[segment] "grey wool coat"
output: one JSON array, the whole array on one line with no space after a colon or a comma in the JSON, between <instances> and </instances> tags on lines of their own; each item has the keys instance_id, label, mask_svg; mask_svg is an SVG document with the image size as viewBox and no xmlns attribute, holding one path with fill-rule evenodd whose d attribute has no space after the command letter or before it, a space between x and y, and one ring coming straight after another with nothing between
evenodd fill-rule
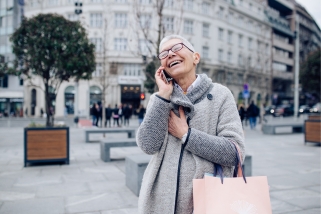
<instances>
[{"instance_id":1,"label":"grey wool coat","mask_svg":"<svg viewBox=\"0 0 321 214\"><path fill-rule=\"evenodd\" d=\"M222 164L224 176L231 177L237 160L236 155L235 148L231 140L239 147L242 157L244 157L244 139L242 127L239 116L233 96L228 88L214 82L204 74L197 76L201 78L201 82L192 91L185 95L175 86L169 102L164 101L154 94L150 97L145 117L137 132L137 144L144 152L153 156L145 171L140 192L138 208L140 214L189 214L193 213L192 179L203 178L204 173L213 173L214 167L214 163ZM168 122L170 110L173 110L177 115L179 106L183 106L185 114L191 129L190 135L182 150L182 141L168 133ZM181 154L182 153L180 168L178 165Z\"/></svg>"}]
</instances>

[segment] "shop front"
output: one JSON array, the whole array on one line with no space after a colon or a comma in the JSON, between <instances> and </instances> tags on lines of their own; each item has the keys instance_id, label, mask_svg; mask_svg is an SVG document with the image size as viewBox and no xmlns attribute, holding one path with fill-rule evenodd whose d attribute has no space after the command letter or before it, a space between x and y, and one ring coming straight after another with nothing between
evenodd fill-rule
<instances>
[{"instance_id":1,"label":"shop front","mask_svg":"<svg viewBox=\"0 0 321 214\"><path fill-rule=\"evenodd\" d=\"M23 94L22 92L12 91L1 92L0 103L0 116L9 117L7 116L22 117L23 115L23 104L24 100L22 96Z\"/></svg>"},{"instance_id":2,"label":"shop front","mask_svg":"<svg viewBox=\"0 0 321 214\"><path fill-rule=\"evenodd\" d=\"M141 103L140 95L143 91L142 89L142 85L143 81L140 76L118 76L118 82L121 88L121 103L124 104L132 105L134 109L138 108Z\"/></svg>"}]
</instances>

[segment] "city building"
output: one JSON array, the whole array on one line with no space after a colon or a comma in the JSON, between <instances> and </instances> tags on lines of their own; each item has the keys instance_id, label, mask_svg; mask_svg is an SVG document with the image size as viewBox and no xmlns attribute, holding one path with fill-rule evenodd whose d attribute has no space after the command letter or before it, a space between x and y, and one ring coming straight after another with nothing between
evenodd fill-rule
<instances>
[{"instance_id":1,"label":"city building","mask_svg":"<svg viewBox=\"0 0 321 214\"><path fill-rule=\"evenodd\" d=\"M16 28L20 25L21 19L21 7L18 3L18 1L8 0L1 0L0 3L0 53L1 57L0 62L1 63L7 62L9 66L12 65L12 61L14 60L14 56L12 52L9 40L10 34L12 34ZM23 79L16 76L6 75L0 78L0 113L5 115L9 115L22 116L23 113L24 95Z\"/></svg>"},{"instance_id":2,"label":"city building","mask_svg":"<svg viewBox=\"0 0 321 214\"><path fill-rule=\"evenodd\" d=\"M56 99L52 99L52 104L55 108L56 116L62 116L66 114L75 114L88 117L91 105L102 100L104 90L106 103L112 106L121 103L129 103L136 107L141 103L146 106L149 96L144 87L145 76L144 71L146 64L156 57L158 32L161 32L161 36L172 34L180 34L187 38L201 55L201 62L198 66L198 73L205 73L216 82L226 85L234 95L236 103L246 102L253 100L261 106L269 104L275 100L293 99L291 88L294 76L294 30L289 15L293 15L297 7L291 0L187 0L181 1L165 0L163 10L158 15L155 0L27 0L24 9L26 17L31 17L41 13L57 13L72 21L80 21L87 31L89 39L96 47L96 69L91 80L76 82L72 80L64 83L60 86ZM24 109L28 109L28 115L39 116L42 108L44 110L44 95L41 89L31 86L27 81L24 85ZM244 93L244 84L248 87L250 92L247 97ZM141 92L146 92L146 100L140 99ZM314 21L314 32L320 31ZM42 87L40 80L35 78L35 83Z\"/></svg>"}]
</instances>

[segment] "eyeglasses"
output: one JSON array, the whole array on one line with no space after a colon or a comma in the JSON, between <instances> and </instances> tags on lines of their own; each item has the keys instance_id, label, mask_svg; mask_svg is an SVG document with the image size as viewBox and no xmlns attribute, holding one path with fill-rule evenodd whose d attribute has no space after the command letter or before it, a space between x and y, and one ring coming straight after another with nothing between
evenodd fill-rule
<instances>
[{"instance_id":1,"label":"eyeglasses","mask_svg":"<svg viewBox=\"0 0 321 214\"><path fill-rule=\"evenodd\" d=\"M183 47L184 46L192 52L194 53L194 51L193 51L184 44L183 43L180 43L176 44L169 49L167 50L162 51L158 56L158 57L160 60L165 59L168 55L170 50L175 53L176 52L180 51Z\"/></svg>"}]
</instances>

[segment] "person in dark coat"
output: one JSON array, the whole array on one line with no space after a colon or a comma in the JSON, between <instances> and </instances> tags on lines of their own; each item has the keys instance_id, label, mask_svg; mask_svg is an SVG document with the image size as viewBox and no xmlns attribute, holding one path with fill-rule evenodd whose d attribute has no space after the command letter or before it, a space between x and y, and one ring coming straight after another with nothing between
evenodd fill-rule
<instances>
[{"instance_id":1,"label":"person in dark coat","mask_svg":"<svg viewBox=\"0 0 321 214\"><path fill-rule=\"evenodd\" d=\"M94 121L93 125L98 126L100 112L99 105L97 104L95 104L93 110L93 118L94 118L96 119L92 121Z\"/></svg>"},{"instance_id":2,"label":"person in dark coat","mask_svg":"<svg viewBox=\"0 0 321 214\"><path fill-rule=\"evenodd\" d=\"M143 105L140 105L138 109L136 110L138 115L139 125L143 122L144 117L145 113L145 107L144 109Z\"/></svg>"},{"instance_id":3,"label":"person in dark coat","mask_svg":"<svg viewBox=\"0 0 321 214\"><path fill-rule=\"evenodd\" d=\"M259 114L259 110L257 106L254 103L254 101L251 101L251 103L246 112L249 119L251 129L254 129L256 126L256 119Z\"/></svg>"},{"instance_id":4,"label":"person in dark coat","mask_svg":"<svg viewBox=\"0 0 321 214\"><path fill-rule=\"evenodd\" d=\"M96 123L96 114L97 116L96 107L96 103L93 103L92 107L91 108L90 113L92 116L92 125L95 125Z\"/></svg>"},{"instance_id":5,"label":"person in dark coat","mask_svg":"<svg viewBox=\"0 0 321 214\"><path fill-rule=\"evenodd\" d=\"M116 122L117 124L118 128L120 126L119 123L119 110L117 106L117 104L115 104L115 108L113 110L113 125L114 127Z\"/></svg>"},{"instance_id":6,"label":"person in dark coat","mask_svg":"<svg viewBox=\"0 0 321 214\"><path fill-rule=\"evenodd\" d=\"M243 104L240 104L238 110L239 108L239 113L242 125L243 127L243 123L245 116L245 110Z\"/></svg>"},{"instance_id":7,"label":"person in dark coat","mask_svg":"<svg viewBox=\"0 0 321 214\"><path fill-rule=\"evenodd\" d=\"M109 127L111 127L111 118L113 111L110 105L108 105L106 109L105 107L105 120L106 118L105 123L105 127L107 127L107 121L109 121Z\"/></svg>"},{"instance_id":8,"label":"person in dark coat","mask_svg":"<svg viewBox=\"0 0 321 214\"><path fill-rule=\"evenodd\" d=\"M128 127L129 125L129 119L131 115L131 111L127 104L125 104L123 110L124 122L124 126L126 126L126 123Z\"/></svg>"}]
</instances>

